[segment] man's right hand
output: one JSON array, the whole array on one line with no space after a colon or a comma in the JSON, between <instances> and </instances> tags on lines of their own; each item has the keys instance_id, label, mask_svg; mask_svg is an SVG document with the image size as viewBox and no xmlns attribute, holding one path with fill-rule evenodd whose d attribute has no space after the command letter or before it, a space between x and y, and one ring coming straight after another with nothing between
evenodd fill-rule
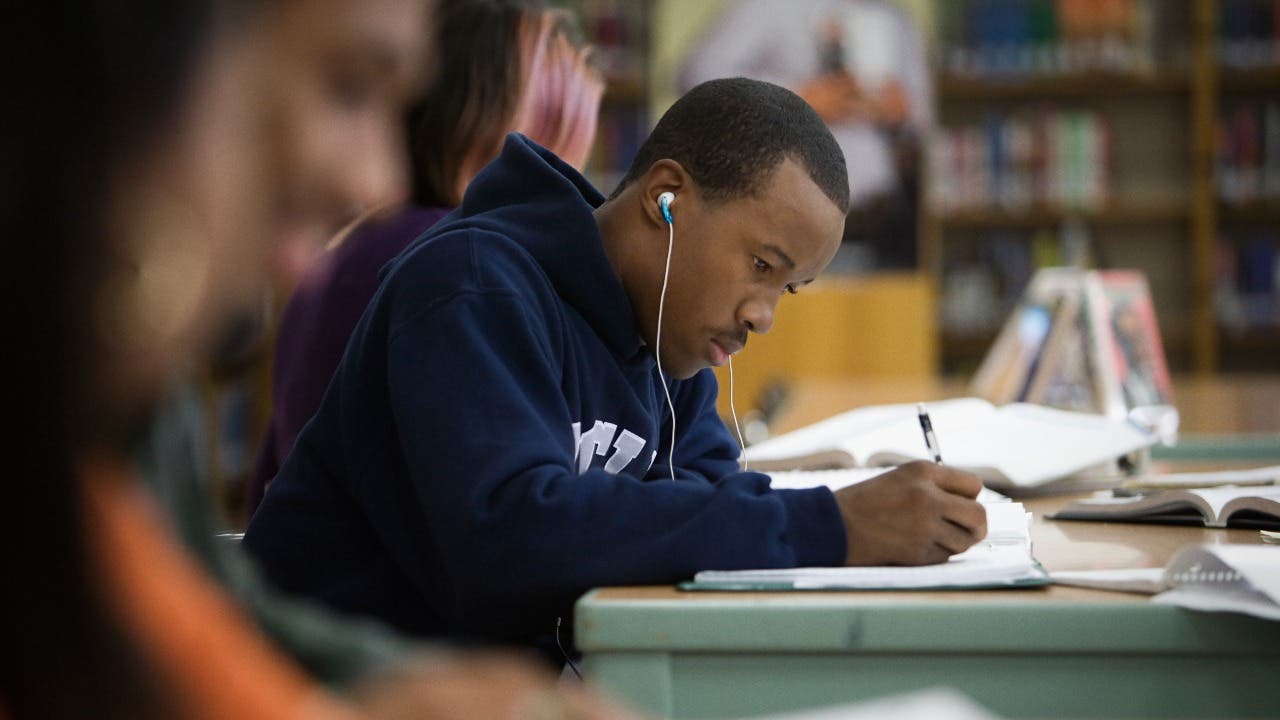
<instances>
[{"instance_id":1,"label":"man's right hand","mask_svg":"<svg viewBox=\"0 0 1280 720\"><path fill-rule=\"evenodd\" d=\"M942 562L984 538L986 534L986 514L982 505L974 500L983 485L975 475L934 463L920 461L907 464L877 477L839 490L835 494L846 530L846 565L922 565Z\"/></svg>"}]
</instances>

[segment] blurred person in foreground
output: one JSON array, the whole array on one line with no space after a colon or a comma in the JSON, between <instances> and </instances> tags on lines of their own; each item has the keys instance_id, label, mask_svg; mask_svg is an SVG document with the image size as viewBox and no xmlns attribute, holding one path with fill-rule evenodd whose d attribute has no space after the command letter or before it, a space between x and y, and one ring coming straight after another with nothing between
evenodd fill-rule
<instances>
[{"instance_id":1,"label":"blurred person in foreground","mask_svg":"<svg viewBox=\"0 0 1280 720\"><path fill-rule=\"evenodd\" d=\"M6 86L25 112L13 115L0 137L6 162L0 176L5 266L22 270L5 287L4 319L23 351L10 355L15 382L6 384L11 418L6 450L21 502L6 503L0 527L0 566L14 583L0 627L0 718L112 718L597 717L609 711L579 691L559 691L539 671L514 658L419 651L411 646L345 684L345 701L323 689L261 635L234 602L181 546L168 519L138 477L132 456L171 374L215 346L228 321L253 302L271 267L285 265L345 211L396 187L392 127L421 63L426 7L417 0L232 2L166 1L90 4L72 24L50 16L12 28L5 44L31 63L11 63ZM360 163L333 151L331 133L368 153ZM65 55L37 79L26 72L53 49ZM337 622L315 614L311 634L323 637ZM333 170L358 171L359 182L332 181Z\"/></svg>"}]
</instances>

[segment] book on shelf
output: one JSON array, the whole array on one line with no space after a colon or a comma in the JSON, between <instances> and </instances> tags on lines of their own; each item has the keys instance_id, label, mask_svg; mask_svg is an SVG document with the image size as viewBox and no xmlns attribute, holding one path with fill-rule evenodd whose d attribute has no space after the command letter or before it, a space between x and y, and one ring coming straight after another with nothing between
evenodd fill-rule
<instances>
[{"instance_id":1,"label":"book on shelf","mask_svg":"<svg viewBox=\"0 0 1280 720\"><path fill-rule=\"evenodd\" d=\"M1280 234L1269 228L1236 236L1222 236L1218 248L1218 276L1215 289L1215 307L1218 321L1225 328L1236 332L1280 327Z\"/></svg>"},{"instance_id":2,"label":"book on shelf","mask_svg":"<svg viewBox=\"0 0 1280 720\"><path fill-rule=\"evenodd\" d=\"M1139 74L1152 72L1161 58L1161 42L1165 40L1168 4L1159 0L948 0L940 5L940 36L945 69L953 75L1003 78L1052 75L1095 71Z\"/></svg>"},{"instance_id":3,"label":"book on shelf","mask_svg":"<svg viewBox=\"0 0 1280 720\"><path fill-rule=\"evenodd\" d=\"M1052 572L1054 584L1154 594L1153 602L1201 611L1242 613L1270 620L1280 620L1280 548L1263 545L1221 544L1217 545L1192 545L1179 550L1163 568L1114 569Z\"/></svg>"},{"instance_id":4,"label":"book on shelf","mask_svg":"<svg viewBox=\"0 0 1280 720\"><path fill-rule=\"evenodd\" d=\"M1217 150L1215 180L1219 199L1229 205L1242 205L1280 201L1280 103L1269 100L1262 103L1242 103L1221 114L1216 122Z\"/></svg>"},{"instance_id":5,"label":"book on shelf","mask_svg":"<svg viewBox=\"0 0 1280 720\"><path fill-rule=\"evenodd\" d=\"M1228 68L1245 70L1280 66L1280 3L1275 0L1220 0L1217 47L1221 64Z\"/></svg>"},{"instance_id":6,"label":"book on shelf","mask_svg":"<svg viewBox=\"0 0 1280 720\"><path fill-rule=\"evenodd\" d=\"M1112 128L1099 112L1082 110L1039 110L990 115L980 124L938 129L930 139L928 162L930 205L944 215L977 211L1025 212L1043 208L1098 210L1105 207L1113 196L1111 162Z\"/></svg>"},{"instance_id":7,"label":"book on shelf","mask_svg":"<svg viewBox=\"0 0 1280 720\"><path fill-rule=\"evenodd\" d=\"M1162 490L1134 495L1127 493L1119 496L1106 492L1071 502L1050 516L1058 520L1108 521L1192 525L1211 527L1240 527L1280 530L1280 486L1229 486Z\"/></svg>"},{"instance_id":8,"label":"book on shelf","mask_svg":"<svg viewBox=\"0 0 1280 720\"><path fill-rule=\"evenodd\" d=\"M1137 465L1141 452L1156 442L1153 435L1132 423L1094 414L1079 413L1020 403L998 407L981 398L962 398L930 403L928 408L945 463L976 474L992 489L1011 494L1050 489L1089 477L1118 478L1121 466ZM932 459L923 441L915 404L865 406L746 448L744 459L751 469L764 472L789 470L869 467Z\"/></svg>"},{"instance_id":9,"label":"book on shelf","mask_svg":"<svg viewBox=\"0 0 1280 720\"><path fill-rule=\"evenodd\" d=\"M947 333L988 333L998 329L1021 299L1036 269L1062 266L1087 267L1094 264L1095 244L1087 225L1077 217L1065 217L1059 229L1053 230L1043 227L1028 229L1001 227L984 232L977 238L976 253L964 248L962 243L948 244L948 252L944 254L942 268L942 298L940 302L940 322Z\"/></svg>"}]
</instances>

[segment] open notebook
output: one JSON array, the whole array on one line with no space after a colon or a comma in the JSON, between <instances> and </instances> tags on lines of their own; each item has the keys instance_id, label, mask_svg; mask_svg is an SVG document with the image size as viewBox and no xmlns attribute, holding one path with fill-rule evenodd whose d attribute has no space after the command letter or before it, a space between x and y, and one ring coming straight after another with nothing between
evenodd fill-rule
<instances>
[{"instance_id":1,"label":"open notebook","mask_svg":"<svg viewBox=\"0 0 1280 720\"><path fill-rule=\"evenodd\" d=\"M1155 444L1157 438L1132 423L1092 414L1071 412L1019 403L997 407L982 399L968 398L930 403L929 412L946 464L976 473L990 486L1005 492L1036 487L1088 471L1116 475L1118 461ZM863 407L749 447L743 456L751 469L763 471L884 466L928 458L914 404Z\"/></svg>"},{"instance_id":2,"label":"open notebook","mask_svg":"<svg viewBox=\"0 0 1280 720\"><path fill-rule=\"evenodd\" d=\"M988 533L984 541L940 564L914 567L821 567L727 571L705 571L697 573L693 580L679 585L682 590L785 591L794 590L915 590L968 589L1034 586L1049 584L1049 577L1031 555L1027 513L1023 505L1005 500L983 504L987 511Z\"/></svg>"}]
</instances>

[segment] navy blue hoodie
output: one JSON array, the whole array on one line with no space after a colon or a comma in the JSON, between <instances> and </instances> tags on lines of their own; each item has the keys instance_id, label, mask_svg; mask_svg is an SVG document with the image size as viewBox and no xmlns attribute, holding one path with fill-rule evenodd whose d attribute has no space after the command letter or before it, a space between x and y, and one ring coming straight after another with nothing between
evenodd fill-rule
<instances>
[{"instance_id":1,"label":"navy blue hoodie","mask_svg":"<svg viewBox=\"0 0 1280 720\"><path fill-rule=\"evenodd\" d=\"M500 155L468 188L460 209L437 224L384 269L384 280L357 327L318 412L302 432L251 524L244 542L282 589L320 598L343 610L374 615L412 633L522 642L547 634L580 594L595 586L673 583L701 570L843 564L846 540L834 497L827 489L772 491L766 475L737 471L739 449L715 411L716 379L709 369L670 385L677 416L676 481L670 479L666 460L670 421L653 355L642 344L631 304L603 249L593 211L604 199L585 179L547 150L512 134Z\"/></svg>"}]
</instances>

